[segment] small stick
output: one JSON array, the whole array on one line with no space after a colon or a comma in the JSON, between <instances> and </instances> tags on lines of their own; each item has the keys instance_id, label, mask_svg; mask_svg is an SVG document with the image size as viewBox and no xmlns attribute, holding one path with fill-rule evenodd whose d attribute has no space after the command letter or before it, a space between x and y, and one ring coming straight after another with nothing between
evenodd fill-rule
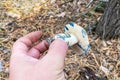
<instances>
[{"instance_id":1,"label":"small stick","mask_svg":"<svg viewBox=\"0 0 120 80\"><path fill-rule=\"evenodd\" d=\"M93 0L90 0L88 4L85 6L88 7L93 3Z\"/></svg>"}]
</instances>

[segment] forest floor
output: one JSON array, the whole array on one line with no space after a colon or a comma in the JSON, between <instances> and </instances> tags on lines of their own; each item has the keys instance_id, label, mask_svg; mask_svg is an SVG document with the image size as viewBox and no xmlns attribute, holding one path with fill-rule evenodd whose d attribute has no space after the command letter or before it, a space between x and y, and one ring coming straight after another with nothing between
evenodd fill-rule
<instances>
[{"instance_id":1,"label":"forest floor","mask_svg":"<svg viewBox=\"0 0 120 80\"><path fill-rule=\"evenodd\" d=\"M10 0L0 0L0 80L8 80L9 74L9 64L11 52L11 49L14 42L19 38L27 34L28 33L35 31L42 31L43 35L41 40L43 40L54 35L54 34L62 32L65 25L72 21L85 28L88 34L89 39L91 47L90 51L89 52L86 56L81 56L74 51L70 49L69 48L68 54L65 60L65 68L64 70L66 74L66 79L69 80L120 80L120 38L112 40L102 40L96 35L94 30L96 26L95 24L100 18L103 13L103 11L101 10L97 10L96 7L99 7L100 2L97 0L93 1L89 6L88 4L90 0L46 0L46 3L42 0L37 0L35 1L40 1L39 3L34 1L35 0L21 0L19 3L19 0L14 1Z\"/></svg>"}]
</instances>

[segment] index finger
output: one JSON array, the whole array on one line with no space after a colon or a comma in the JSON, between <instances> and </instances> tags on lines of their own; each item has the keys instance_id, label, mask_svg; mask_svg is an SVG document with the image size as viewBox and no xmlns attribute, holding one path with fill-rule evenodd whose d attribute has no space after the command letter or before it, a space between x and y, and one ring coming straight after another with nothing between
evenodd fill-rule
<instances>
[{"instance_id":1,"label":"index finger","mask_svg":"<svg viewBox=\"0 0 120 80\"><path fill-rule=\"evenodd\" d=\"M17 54L18 52L23 53L28 52L29 47L35 42L42 36L42 32L38 31L36 31L31 33L30 33L23 37L22 37L15 42L13 46L13 50L12 48L13 54L16 50Z\"/></svg>"}]
</instances>

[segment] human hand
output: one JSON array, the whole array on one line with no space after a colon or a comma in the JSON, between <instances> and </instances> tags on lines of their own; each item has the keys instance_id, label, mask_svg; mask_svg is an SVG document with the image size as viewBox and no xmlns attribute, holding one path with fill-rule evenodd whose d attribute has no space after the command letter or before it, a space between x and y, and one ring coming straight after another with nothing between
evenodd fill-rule
<instances>
[{"instance_id":1,"label":"human hand","mask_svg":"<svg viewBox=\"0 0 120 80\"><path fill-rule=\"evenodd\" d=\"M33 32L19 39L15 42L13 46L11 58L10 63L10 75L9 80L65 80L64 71L63 73L64 64L64 60L68 49L67 44L63 41L59 39L57 39L53 42L51 44L49 48L50 49L48 49L48 45L46 41L43 41L36 45L31 48L30 48L33 44L35 42L42 36L41 32L35 31L37 32ZM47 50L47 48L48 50L48 53L44 56L42 56L42 53Z\"/></svg>"}]
</instances>

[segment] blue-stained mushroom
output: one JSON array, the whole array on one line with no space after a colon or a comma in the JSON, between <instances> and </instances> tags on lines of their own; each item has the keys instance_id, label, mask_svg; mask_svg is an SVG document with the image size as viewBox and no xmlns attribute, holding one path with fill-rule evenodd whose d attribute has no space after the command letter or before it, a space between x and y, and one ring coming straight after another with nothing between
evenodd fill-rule
<instances>
[{"instance_id":1,"label":"blue-stained mushroom","mask_svg":"<svg viewBox=\"0 0 120 80\"><path fill-rule=\"evenodd\" d=\"M68 45L70 47L75 51L79 53L88 53L88 52L90 48L90 46L87 33L85 30L85 29L78 25L73 22L70 23L66 25L65 25L64 29L64 33L60 33L55 35L54 37L50 38L47 39L48 44L51 44L51 42L58 38L64 40Z\"/></svg>"}]
</instances>

